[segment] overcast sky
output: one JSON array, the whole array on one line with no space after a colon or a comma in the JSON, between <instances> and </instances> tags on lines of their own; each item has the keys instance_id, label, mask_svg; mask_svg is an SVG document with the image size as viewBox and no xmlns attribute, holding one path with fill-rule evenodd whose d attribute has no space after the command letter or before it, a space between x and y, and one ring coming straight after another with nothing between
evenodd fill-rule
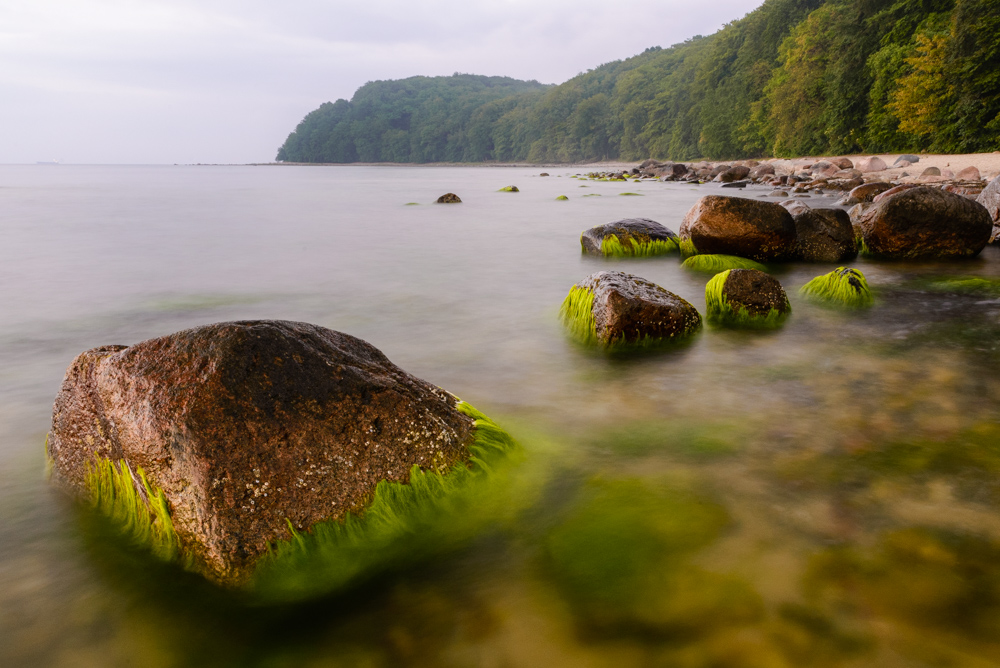
<instances>
[{"instance_id":1,"label":"overcast sky","mask_svg":"<svg viewBox=\"0 0 1000 668\"><path fill-rule=\"evenodd\" d=\"M556 84L602 63L635 55L651 45L668 46L698 34L709 34L760 5L763 0L650 0L630 2L578 0L496 0L480 3L447 1L311 0L0 0L0 163L26 163L56 159L68 163L238 163L268 161L302 117L323 102L350 97L365 81L459 72L514 77Z\"/></svg>"}]
</instances>

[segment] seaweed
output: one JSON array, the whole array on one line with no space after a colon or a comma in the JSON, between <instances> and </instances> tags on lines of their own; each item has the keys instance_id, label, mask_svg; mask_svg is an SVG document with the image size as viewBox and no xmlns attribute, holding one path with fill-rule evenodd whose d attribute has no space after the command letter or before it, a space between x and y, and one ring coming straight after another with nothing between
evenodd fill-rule
<instances>
[{"instance_id":1,"label":"seaweed","mask_svg":"<svg viewBox=\"0 0 1000 668\"><path fill-rule=\"evenodd\" d=\"M631 192L623 192L618 194L621 196L643 196L639 193Z\"/></svg>"},{"instance_id":2,"label":"seaweed","mask_svg":"<svg viewBox=\"0 0 1000 668\"><path fill-rule=\"evenodd\" d=\"M604 237L601 242L601 250L604 256L623 257L646 257L662 255L677 251L679 247L674 239L665 240L645 238L637 238L633 236L625 236L624 241L616 235L612 234Z\"/></svg>"},{"instance_id":3,"label":"seaweed","mask_svg":"<svg viewBox=\"0 0 1000 668\"><path fill-rule=\"evenodd\" d=\"M101 457L96 457L86 464L84 483L90 493L90 503L99 512L110 520L129 542L138 547L148 547L155 556L165 561L173 560L178 555L178 542L173 527L168 504L162 490L150 485L143 469L139 467L135 473L124 459L117 462Z\"/></svg>"},{"instance_id":4,"label":"seaweed","mask_svg":"<svg viewBox=\"0 0 1000 668\"><path fill-rule=\"evenodd\" d=\"M729 269L756 269L762 271L767 271L764 265L750 259L744 258L738 256L718 254L705 254L688 257L682 264L684 268L700 272L715 273Z\"/></svg>"},{"instance_id":5,"label":"seaweed","mask_svg":"<svg viewBox=\"0 0 1000 668\"><path fill-rule=\"evenodd\" d=\"M723 292L723 288L731 270L726 270L711 278L706 286L706 318L710 325L736 328L755 329L772 329L781 326L789 314L791 309L782 312L772 308L765 314L756 316L743 307L734 307L726 298Z\"/></svg>"},{"instance_id":6,"label":"seaweed","mask_svg":"<svg viewBox=\"0 0 1000 668\"><path fill-rule=\"evenodd\" d=\"M569 331L572 338L584 345L595 345L599 343L593 311L594 294L591 290L574 285L570 290L560 309L560 318Z\"/></svg>"},{"instance_id":7,"label":"seaweed","mask_svg":"<svg viewBox=\"0 0 1000 668\"><path fill-rule=\"evenodd\" d=\"M562 201L570 199L568 197L564 195L561 195L554 198L558 201Z\"/></svg>"},{"instance_id":8,"label":"seaweed","mask_svg":"<svg viewBox=\"0 0 1000 668\"><path fill-rule=\"evenodd\" d=\"M457 409L475 420L474 440L469 449L471 456L468 463L460 462L444 473L423 470L416 465L411 469L409 483L382 481L376 486L371 502L358 514L349 514L340 521L331 520L313 525L308 532L299 532L289 523L290 538L276 542L258 562L249 586L251 593L260 600L270 602L298 600L337 590L398 564L407 564L456 547L477 535L484 527L510 513L515 506L506 494L508 465L517 461L518 445L502 428L466 402L458 402Z\"/></svg>"},{"instance_id":9,"label":"seaweed","mask_svg":"<svg viewBox=\"0 0 1000 668\"><path fill-rule=\"evenodd\" d=\"M840 267L827 274L813 278L800 289L800 293L814 301L851 308L862 308L872 306L874 300L871 291L863 274L856 269Z\"/></svg>"},{"instance_id":10,"label":"seaweed","mask_svg":"<svg viewBox=\"0 0 1000 668\"><path fill-rule=\"evenodd\" d=\"M692 240L689 238L680 237L678 244L681 256L684 259L697 255L698 253Z\"/></svg>"}]
</instances>

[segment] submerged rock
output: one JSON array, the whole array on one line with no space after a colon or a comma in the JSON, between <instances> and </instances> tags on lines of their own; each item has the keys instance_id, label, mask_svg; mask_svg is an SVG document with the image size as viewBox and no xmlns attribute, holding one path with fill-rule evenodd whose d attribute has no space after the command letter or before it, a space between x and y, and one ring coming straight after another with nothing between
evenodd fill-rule
<instances>
[{"instance_id":1,"label":"submerged rock","mask_svg":"<svg viewBox=\"0 0 1000 668\"><path fill-rule=\"evenodd\" d=\"M691 240L699 253L733 255L750 258L762 262L791 259L794 255L796 238L795 225L790 214L778 204L736 197L708 196L701 198L686 215L680 229L680 237Z\"/></svg>"},{"instance_id":2,"label":"submerged rock","mask_svg":"<svg viewBox=\"0 0 1000 668\"><path fill-rule=\"evenodd\" d=\"M706 299L707 319L710 324L735 327L766 328L779 326L791 311L791 307L784 289L778 281L764 272L754 269L731 269L718 274L709 281L706 287Z\"/></svg>"},{"instance_id":3,"label":"submerged rock","mask_svg":"<svg viewBox=\"0 0 1000 668\"><path fill-rule=\"evenodd\" d=\"M677 250L679 239L674 232L655 221L643 218L621 220L594 227L583 232L580 239L583 251L589 254L611 256L645 256L669 253Z\"/></svg>"},{"instance_id":4,"label":"submerged rock","mask_svg":"<svg viewBox=\"0 0 1000 668\"><path fill-rule=\"evenodd\" d=\"M172 542L170 553L189 567L220 584L242 586L249 584L260 559L275 545L323 523L337 527L350 513L361 514L394 484L406 491L424 473L449 479L472 461L471 447L481 443L473 411L462 410L457 398L393 365L380 351L358 338L310 324L284 321L241 321L203 326L128 346L107 346L84 352L72 362L55 402L48 448L55 482L78 498L92 501L116 515L115 499L131 495L133 520L145 523L155 538ZM381 556L372 551L367 558L376 563Z\"/></svg>"},{"instance_id":5,"label":"submerged rock","mask_svg":"<svg viewBox=\"0 0 1000 668\"><path fill-rule=\"evenodd\" d=\"M701 318L696 308L684 299L645 279L619 271L603 271L593 274L574 286L562 305L561 318L573 336L582 343L607 348L621 348L655 345L683 338L697 331L701 325Z\"/></svg>"},{"instance_id":6,"label":"submerged rock","mask_svg":"<svg viewBox=\"0 0 1000 668\"><path fill-rule=\"evenodd\" d=\"M987 210L983 205L968 198L933 187L921 186L903 190L890 196L888 191L876 199L876 203L861 216L859 225L867 254L888 259L945 258L972 257L979 254L990 239L993 223Z\"/></svg>"},{"instance_id":7,"label":"submerged rock","mask_svg":"<svg viewBox=\"0 0 1000 668\"><path fill-rule=\"evenodd\" d=\"M873 297L864 275L858 270L844 267L840 267L830 273L814 278L801 288L799 292L811 300L825 304L855 308L867 307L873 305Z\"/></svg>"},{"instance_id":8,"label":"submerged rock","mask_svg":"<svg viewBox=\"0 0 1000 668\"><path fill-rule=\"evenodd\" d=\"M811 262L838 262L855 258L858 253L850 216L843 209L810 209L792 213L797 235L796 248L796 255L803 260Z\"/></svg>"},{"instance_id":9,"label":"submerged rock","mask_svg":"<svg viewBox=\"0 0 1000 668\"><path fill-rule=\"evenodd\" d=\"M518 186L510 185L499 189L499 192L519 192Z\"/></svg>"},{"instance_id":10,"label":"submerged rock","mask_svg":"<svg viewBox=\"0 0 1000 668\"><path fill-rule=\"evenodd\" d=\"M456 194L452 193L446 193L438 198L435 203L460 203L463 201Z\"/></svg>"}]
</instances>

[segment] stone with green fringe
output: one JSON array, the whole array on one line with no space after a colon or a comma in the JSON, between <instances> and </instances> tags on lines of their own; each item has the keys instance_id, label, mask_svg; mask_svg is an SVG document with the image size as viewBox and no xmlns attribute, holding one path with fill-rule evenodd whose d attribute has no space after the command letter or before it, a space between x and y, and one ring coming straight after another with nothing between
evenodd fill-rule
<instances>
[{"instance_id":1,"label":"stone with green fringe","mask_svg":"<svg viewBox=\"0 0 1000 668\"><path fill-rule=\"evenodd\" d=\"M71 365L56 399L48 447L54 483L89 504L119 529L123 539L222 585L242 589L263 600L295 600L335 590L405 560L425 556L473 536L513 507L505 481L520 452L511 438L486 416L448 393L401 370L365 341L314 325L281 321L246 321L205 326L129 346L110 346L81 353Z\"/></svg>"},{"instance_id":2,"label":"stone with green fringe","mask_svg":"<svg viewBox=\"0 0 1000 668\"><path fill-rule=\"evenodd\" d=\"M840 267L835 270L811 280L800 288L800 293L813 301L825 304L854 308L870 307L874 301L871 291L863 274L854 268Z\"/></svg>"},{"instance_id":3,"label":"stone with green fringe","mask_svg":"<svg viewBox=\"0 0 1000 668\"><path fill-rule=\"evenodd\" d=\"M518 186L510 185L500 188L498 192L519 192Z\"/></svg>"},{"instance_id":4,"label":"stone with green fringe","mask_svg":"<svg viewBox=\"0 0 1000 668\"><path fill-rule=\"evenodd\" d=\"M572 287L561 308L560 317L571 338L584 345L598 347L608 350L618 350L660 346L686 338L701 328L701 318L694 306L680 297L651 282L637 276L617 271L602 271L594 274Z\"/></svg>"},{"instance_id":5,"label":"stone with green fringe","mask_svg":"<svg viewBox=\"0 0 1000 668\"><path fill-rule=\"evenodd\" d=\"M766 271L765 265L746 258L731 255L713 254L693 255L687 258L681 266L689 270L714 274L729 269L756 269L762 271Z\"/></svg>"},{"instance_id":6,"label":"stone with green fringe","mask_svg":"<svg viewBox=\"0 0 1000 668\"><path fill-rule=\"evenodd\" d=\"M712 326L758 329L778 328L792 311L785 291L777 280L765 273L754 269L730 269L715 275L706 286L706 319Z\"/></svg>"},{"instance_id":7,"label":"stone with green fringe","mask_svg":"<svg viewBox=\"0 0 1000 668\"><path fill-rule=\"evenodd\" d=\"M584 253L614 257L646 257L666 254L678 251L678 239L676 234L664 226L650 219L639 218L635 219L625 219L588 229L581 236L580 241Z\"/></svg>"},{"instance_id":8,"label":"stone with green fringe","mask_svg":"<svg viewBox=\"0 0 1000 668\"><path fill-rule=\"evenodd\" d=\"M783 261L795 258L796 230L791 214L777 203L744 198L709 195L699 199L686 214L679 231L680 238L692 240L699 253L732 255L749 258L761 262Z\"/></svg>"}]
</instances>

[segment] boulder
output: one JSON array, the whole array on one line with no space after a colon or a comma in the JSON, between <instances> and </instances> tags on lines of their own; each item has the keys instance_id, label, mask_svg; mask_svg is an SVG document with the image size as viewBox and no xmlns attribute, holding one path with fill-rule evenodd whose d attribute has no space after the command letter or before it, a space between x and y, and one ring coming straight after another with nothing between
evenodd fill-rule
<instances>
[{"instance_id":1,"label":"boulder","mask_svg":"<svg viewBox=\"0 0 1000 668\"><path fill-rule=\"evenodd\" d=\"M852 161L845 157L836 157L829 160L831 163L837 166L841 169L853 169L854 165Z\"/></svg>"},{"instance_id":2,"label":"boulder","mask_svg":"<svg viewBox=\"0 0 1000 668\"><path fill-rule=\"evenodd\" d=\"M895 162L893 166L900 167L902 162L907 162L908 166L916 163L920 160L919 156L911 154L903 154L898 157Z\"/></svg>"},{"instance_id":3,"label":"boulder","mask_svg":"<svg viewBox=\"0 0 1000 668\"><path fill-rule=\"evenodd\" d=\"M893 168L906 168L912 166L913 163L903 160L902 161L898 161L894 163Z\"/></svg>"},{"instance_id":4,"label":"boulder","mask_svg":"<svg viewBox=\"0 0 1000 668\"><path fill-rule=\"evenodd\" d=\"M845 199L842 203L846 205L855 204L862 202L870 202L878 195L892 188L892 184L884 182L870 182L858 186L851 190Z\"/></svg>"},{"instance_id":5,"label":"boulder","mask_svg":"<svg viewBox=\"0 0 1000 668\"><path fill-rule=\"evenodd\" d=\"M968 198L933 187L920 186L903 190L887 197L889 191L860 217L859 224L867 252L873 256L894 259L972 257L980 253L990 238L993 226L989 213L983 205Z\"/></svg>"},{"instance_id":6,"label":"boulder","mask_svg":"<svg viewBox=\"0 0 1000 668\"><path fill-rule=\"evenodd\" d=\"M755 269L730 269L714 276L706 286L706 300L707 318L710 324L730 326L755 327L772 327L780 325L791 310L789 300L780 282L762 271Z\"/></svg>"},{"instance_id":7,"label":"boulder","mask_svg":"<svg viewBox=\"0 0 1000 668\"><path fill-rule=\"evenodd\" d=\"M948 179L955 179L955 174L953 170L945 168L945 169L941 170L941 176L942 176Z\"/></svg>"},{"instance_id":8,"label":"boulder","mask_svg":"<svg viewBox=\"0 0 1000 668\"><path fill-rule=\"evenodd\" d=\"M934 166L930 166L923 170L919 177L936 176L941 176L942 174L940 169Z\"/></svg>"},{"instance_id":9,"label":"boulder","mask_svg":"<svg viewBox=\"0 0 1000 668\"><path fill-rule=\"evenodd\" d=\"M990 239L990 243L996 243L1000 238L1000 175L992 180L982 192L977 199L978 203L985 207L993 222L993 231Z\"/></svg>"},{"instance_id":10,"label":"boulder","mask_svg":"<svg viewBox=\"0 0 1000 668\"><path fill-rule=\"evenodd\" d=\"M446 193L438 198L435 203L460 203L463 201L456 194L452 193Z\"/></svg>"},{"instance_id":11,"label":"boulder","mask_svg":"<svg viewBox=\"0 0 1000 668\"><path fill-rule=\"evenodd\" d=\"M825 184L829 187L836 190L849 191L865 183L862 178L850 178L848 179L831 179Z\"/></svg>"},{"instance_id":12,"label":"boulder","mask_svg":"<svg viewBox=\"0 0 1000 668\"><path fill-rule=\"evenodd\" d=\"M670 162L668 163L664 163L652 169L652 174L657 177L676 178L680 178L684 176L688 173L688 168L683 164Z\"/></svg>"},{"instance_id":13,"label":"boulder","mask_svg":"<svg viewBox=\"0 0 1000 668\"><path fill-rule=\"evenodd\" d=\"M960 170L957 174L957 179L965 181L978 181L982 178L979 170L976 166L971 166Z\"/></svg>"},{"instance_id":14,"label":"boulder","mask_svg":"<svg viewBox=\"0 0 1000 668\"><path fill-rule=\"evenodd\" d=\"M911 183L907 184L903 184L897 185L873 197L872 202L877 203L884 199L892 196L900 192L913 188L920 187L920 184Z\"/></svg>"},{"instance_id":15,"label":"boulder","mask_svg":"<svg viewBox=\"0 0 1000 668\"><path fill-rule=\"evenodd\" d=\"M543 172L538 175L541 177L546 177L550 176L549 173L545 172Z\"/></svg>"},{"instance_id":16,"label":"boulder","mask_svg":"<svg viewBox=\"0 0 1000 668\"><path fill-rule=\"evenodd\" d=\"M851 221L854 239L861 237L860 219L864 212L871 208L872 204L871 202L862 202L855 205L848 210L848 215Z\"/></svg>"},{"instance_id":17,"label":"boulder","mask_svg":"<svg viewBox=\"0 0 1000 668\"><path fill-rule=\"evenodd\" d=\"M709 175L713 178L726 171L732 167L732 165L726 164L720 164L710 168Z\"/></svg>"},{"instance_id":18,"label":"boulder","mask_svg":"<svg viewBox=\"0 0 1000 668\"><path fill-rule=\"evenodd\" d=\"M746 178L750 172L750 168L743 165L735 165L715 176L715 180L724 183L729 183Z\"/></svg>"},{"instance_id":19,"label":"boulder","mask_svg":"<svg viewBox=\"0 0 1000 668\"><path fill-rule=\"evenodd\" d=\"M853 169L841 169L834 173L832 176L833 179L858 179L862 178L862 174L859 170Z\"/></svg>"},{"instance_id":20,"label":"boulder","mask_svg":"<svg viewBox=\"0 0 1000 668\"><path fill-rule=\"evenodd\" d=\"M510 186L506 186L499 189L499 192L519 192L519 188L517 186L513 185L508 185Z\"/></svg>"},{"instance_id":21,"label":"boulder","mask_svg":"<svg viewBox=\"0 0 1000 668\"><path fill-rule=\"evenodd\" d=\"M342 521L350 513L363 513L382 482L407 486L413 471L435 472L448 477L472 463L476 424L454 396L400 369L370 344L351 336L310 324L284 321L240 321L203 326L128 346L105 346L81 353L69 367L54 405L48 448L55 484L81 499L108 501L108 486L118 480L117 494L137 499L130 511L143 522L154 516L153 535L173 537L180 561L222 585L246 585L260 559L278 541L294 539L289 527L303 533L318 523Z\"/></svg>"},{"instance_id":22,"label":"boulder","mask_svg":"<svg viewBox=\"0 0 1000 668\"><path fill-rule=\"evenodd\" d=\"M681 239L690 239L699 253L736 255L764 262L794 258L795 242L795 225L790 214L778 204L736 197L707 196L699 199L686 215L680 229Z\"/></svg>"},{"instance_id":23,"label":"boulder","mask_svg":"<svg viewBox=\"0 0 1000 668\"><path fill-rule=\"evenodd\" d=\"M639 169L647 169L651 167L658 166L663 163L659 161L651 158L645 160L639 165Z\"/></svg>"},{"instance_id":24,"label":"boulder","mask_svg":"<svg viewBox=\"0 0 1000 668\"><path fill-rule=\"evenodd\" d=\"M661 254L653 251L669 252L678 248L678 237L674 232L655 221L643 218L621 220L594 227L583 232L580 239L582 248L585 253L596 255L646 255ZM609 238L614 237L614 242Z\"/></svg>"},{"instance_id":25,"label":"boulder","mask_svg":"<svg viewBox=\"0 0 1000 668\"><path fill-rule=\"evenodd\" d=\"M697 331L701 326L701 318L696 308L684 299L645 279L619 271L600 271L573 286L563 304L561 318L574 337L583 343L609 348L654 344L683 338Z\"/></svg>"},{"instance_id":26,"label":"boulder","mask_svg":"<svg viewBox=\"0 0 1000 668\"><path fill-rule=\"evenodd\" d=\"M750 179L757 180L761 179L766 176L771 176L775 174L775 170L774 166L768 163L761 163L751 169L748 175Z\"/></svg>"},{"instance_id":27,"label":"boulder","mask_svg":"<svg viewBox=\"0 0 1000 668\"><path fill-rule=\"evenodd\" d=\"M854 233L850 217L844 209L819 208L791 211L797 232L796 255L801 259L808 262L839 262L852 259L858 256Z\"/></svg>"},{"instance_id":28,"label":"boulder","mask_svg":"<svg viewBox=\"0 0 1000 668\"><path fill-rule=\"evenodd\" d=\"M868 173L882 171L887 169L885 162L876 156L861 158L855 162L855 169L856 169L863 173Z\"/></svg>"}]
</instances>

